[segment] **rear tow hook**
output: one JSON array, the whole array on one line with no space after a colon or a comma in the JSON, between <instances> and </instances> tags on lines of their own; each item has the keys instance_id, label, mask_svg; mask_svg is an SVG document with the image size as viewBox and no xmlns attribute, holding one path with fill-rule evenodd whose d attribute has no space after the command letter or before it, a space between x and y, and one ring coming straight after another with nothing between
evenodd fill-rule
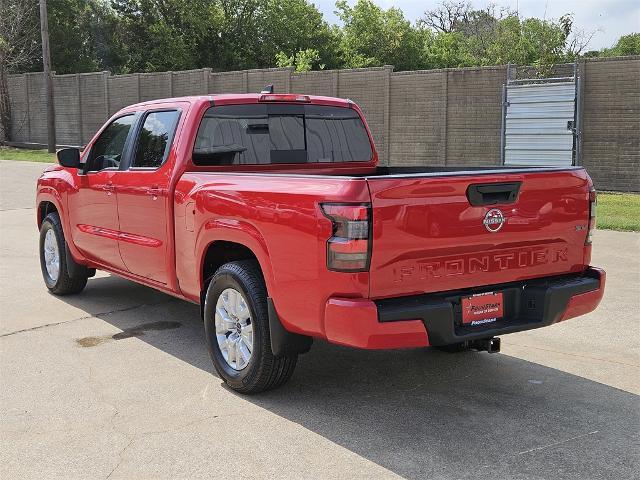
<instances>
[{"instance_id":1,"label":"rear tow hook","mask_svg":"<svg viewBox=\"0 0 640 480\"><path fill-rule=\"evenodd\" d=\"M485 351L489 353L496 353L500 352L500 339L501 338L497 337L475 340L469 342L469 347L475 350L480 351Z\"/></svg>"}]
</instances>

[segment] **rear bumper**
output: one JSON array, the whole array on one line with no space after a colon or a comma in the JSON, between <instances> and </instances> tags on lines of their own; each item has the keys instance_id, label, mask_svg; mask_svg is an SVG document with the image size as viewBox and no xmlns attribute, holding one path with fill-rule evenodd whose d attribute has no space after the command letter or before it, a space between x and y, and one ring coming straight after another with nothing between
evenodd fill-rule
<instances>
[{"instance_id":1,"label":"rear bumper","mask_svg":"<svg viewBox=\"0 0 640 480\"><path fill-rule=\"evenodd\" d=\"M368 349L383 349L439 346L543 327L590 312L598 306L603 296L606 276L603 270L591 267L581 274L551 277L464 290L380 300L330 298L325 307L325 334L328 340L334 343ZM505 317L495 322L479 326L462 326L461 320L460 298L472 294L498 290L503 292L505 300Z\"/></svg>"}]
</instances>

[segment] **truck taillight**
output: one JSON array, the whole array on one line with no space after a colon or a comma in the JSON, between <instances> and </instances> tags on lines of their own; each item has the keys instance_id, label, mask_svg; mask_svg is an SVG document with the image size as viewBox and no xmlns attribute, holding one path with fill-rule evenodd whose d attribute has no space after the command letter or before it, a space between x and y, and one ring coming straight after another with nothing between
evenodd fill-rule
<instances>
[{"instance_id":1,"label":"truck taillight","mask_svg":"<svg viewBox=\"0 0 640 480\"><path fill-rule=\"evenodd\" d=\"M259 99L260 102L296 102L309 103L311 98L308 95L290 94L263 94Z\"/></svg>"},{"instance_id":2,"label":"truck taillight","mask_svg":"<svg viewBox=\"0 0 640 480\"><path fill-rule=\"evenodd\" d=\"M327 266L329 270L344 272L360 272L369 270L371 251L371 204L354 204L324 203L320 205L322 212L332 223L332 235L327 241Z\"/></svg>"},{"instance_id":3,"label":"truck taillight","mask_svg":"<svg viewBox=\"0 0 640 480\"><path fill-rule=\"evenodd\" d=\"M596 215L597 195L596 190L592 187L589 193L589 222L587 236L585 241L585 245L591 245L592 241L592 236L596 226Z\"/></svg>"}]
</instances>

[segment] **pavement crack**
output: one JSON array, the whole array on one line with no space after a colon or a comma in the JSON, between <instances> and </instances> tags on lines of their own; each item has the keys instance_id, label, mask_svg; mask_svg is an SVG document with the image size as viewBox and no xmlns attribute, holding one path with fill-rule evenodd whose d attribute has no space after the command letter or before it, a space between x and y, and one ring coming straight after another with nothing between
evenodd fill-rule
<instances>
[{"instance_id":1,"label":"pavement crack","mask_svg":"<svg viewBox=\"0 0 640 480\"><path fill-rule=\"evenodd\" d=\"M135 435L140 437L159 434L170 433L195 425L199 423L204 422L221 417L221 416L228 417L237 416L237 414L230 414L228 415L211 415L184 423L167 428L166 429L145 431L136 433Z\"/></svg>"},{"instance_id":2,"label":"pavement crack","mask_svg":"<svg viewBox=\"0 0 640 480\"><path fill-rule=\"evenodd\" d=\"M579 435L563 440L555 442L549 444L519 452L517 455L523 455L529 453L543 450L549 448L564 444L582 438L593 435L600 432L598 430Z\"/></svg>"},{"instance_id":3,"label":"pavement crack","mask_svg":"<svg viewBox=\"0 0 640 480\"><path fill-rule=\"evenodd\" d=\"M119 468L123 461L123 456L126 450L128 449L135 439L136 438L131 438L125 447L118 454L119 458L118 462L114 467L109 473L106 478L108 480L115 471Z\"/></svg>"},{"instance_id":4,"label":"pavement crack","mask_svg":"<svg viewBox=\"0 0 640 480\"><path fill-rule=\"evenodd\" d=\"M92 316L85 316L79 318L58 322L52 323L15 331L3 334L0 335L0 337L6 337L18 334L42 329L54 326L56 326L73 322L89 318Z\"/></svg>"},{"instance_id":5,"label":"pavement crack","mask_svg":"<svg viewBox=\"0 0 640 480\"><path fill-rule=\"evenodd\" d=\"M20 207L16 208L12 208L4 209L0 209L0 212L16 211L21 210L33 210L36 208L34 207Z\"/></svg>"},{"instance_id":6,"label":"pavement crack","mask_svg":"<svg viewBox=\"0 0 640 480\"><path fill-rule=\"evenodd\" d=\"M109 311L92 314L59 322L56 322L11 332L0 335L0 338L28 332L35 331L46 328L83 320L94 318L101 318L116 313L125 312L148 306L155 306L172 301L172 299L168 300L149 304L142 304L118 309L114 309Z\"/></svg>"}]
</instances>

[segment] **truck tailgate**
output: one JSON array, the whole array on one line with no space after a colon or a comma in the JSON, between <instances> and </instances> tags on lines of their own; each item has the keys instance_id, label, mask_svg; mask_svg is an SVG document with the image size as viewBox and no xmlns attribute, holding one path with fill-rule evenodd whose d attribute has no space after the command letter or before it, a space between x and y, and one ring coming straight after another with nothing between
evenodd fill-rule
<instances>
[{"instance_id":1,"label":"truck tailgate","mask_svg":"<svg viewBox=\"0 0 640 480\"><path fill-rule=\"evenodd\" d=\"M590 182L584 169L571 168L562 170L480 172L433 175L393 175L367 178L371 195L373 212L373 239L370 269L370 298L381 298L461 289L581 271L589 260L590 249L585 247L589 217L589 196Z\"/></svg>"}]
</instances>

